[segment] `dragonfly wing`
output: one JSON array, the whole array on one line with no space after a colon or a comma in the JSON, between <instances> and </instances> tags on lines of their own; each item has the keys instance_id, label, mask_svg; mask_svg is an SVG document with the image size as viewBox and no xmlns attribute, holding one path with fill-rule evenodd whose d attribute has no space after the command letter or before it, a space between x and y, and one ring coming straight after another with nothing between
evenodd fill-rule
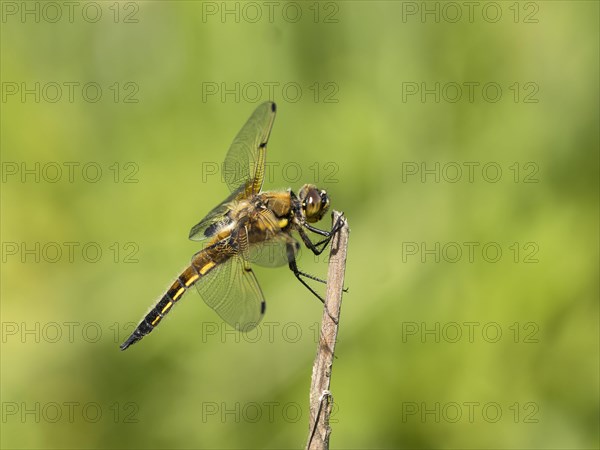
<instances>
[{"instance_id":1,"label":"dragonfly wing","mask_svg":"<svg viewBox=\"0 0 600 450\"><path fill-rule=\"evenodd\" d=\"M240 331L249 331L256 327L263 317L266 307L265 299L255 276L247 261L238 255L230 257L227 261L221 263L197 282L195 286L205 302L228 324Z\"/></svg>"},{"instance_id":2,"label":"dragonfly wing","mask_svg":"<svg viewBox=\"0 0 600 450\"><path fill-rule=\"evenodd\" d=\"M285 265L296 259L300 246L297 240L286 234L283 233L261 243L252 244L249 249L247 259L253 263L265 267L277 267Z\"/></svg>"},{"instance_id":3,"label":"dragonfly wing","mask_svg":"<svg viewBox=\"0 0 600 450\"><path fill-rule=\"evenodd\" d=\"M223 164L223 173L225 181L231 191L235 191L241 186L245 186L247 196L260 192L264 178L265 168L266 147L274 121L276 112L275 102L266 102L259 105L235 138L230 147Z\"/></svg>"},{"instance_id":4,"label":"dragonfly wing","mask_svg":"<svg viewBox=\"0 0 600 450\"><path fill-rule=\"evenodd\" d=\"M190 230L189 239L199 241L214 236L225 226L230 224L231 220L228 216L231 202L238 201L260 192L264 178L265 168L266 146L274 121L276 108L274 102L266 102L259 105L235 138L229 149L223 165L223 177L231 192L230 196L217 206Z\"/></svg>"},{"instance_id":5,"label":"dragonfly wing","mask_svg":"<svg viewBox=\"0 0 600 450\"><path fill-rule=\"evenodd\" d=\"M226 199L214 208L199 222L190 229L189 240L200 241L209 238L217 234L219 230L231 223L231 219L228 215L231 208L232 203L239 200L244 196L245 186L240 186L235 190Z\"/></svg>"}]
</instances>

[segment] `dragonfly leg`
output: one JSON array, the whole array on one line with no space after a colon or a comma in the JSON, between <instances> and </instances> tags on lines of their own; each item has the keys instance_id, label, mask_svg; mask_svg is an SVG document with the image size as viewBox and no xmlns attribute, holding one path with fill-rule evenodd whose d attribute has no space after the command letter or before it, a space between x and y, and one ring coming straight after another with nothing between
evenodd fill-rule
<instances>
[{"instance_id":1,"label":"dragonfly leg","mask_svg":"<svg viewBox=\"0 0 600 450\"><path fill-rule=\"evenodd\" d=\"M340 216L330 231L322 230L318 228L314 227L307 223L303 223L303 227L315 233L326 237L320 241L313 243L301 227L298 231L303 241L308 248L317 256L321 254L327 246L330 241L337 231L343 226L344 222L343 216Z\"/></svg>"},{"instance_id":2,"label":"dragonfly leg","mask_svg":"<svg viewBox=\"0 0 600 450\"><path fill-rule=\"evenodd\" d=\"M317 230L321 233L325 233L327 237L319 242L313 243L303 229L299 227L298 231L302 239L305 244L314 254L318 256L324 251L331 239L340 228L344 225L343 216L341 216L336 222L332 228L329 232L315 228L305 223L306 228L312 231ZM299 271L300 275L304 276L311 279L324 283L326 283L326 281L317 278L313 276ZM344 288L343 291L348 293L348 288ZM321 245L321 248L317 248Z\"/></svg>"},{"instance_id":3,"label":"dragonfly leg","mask_svg":"<svg viewBox=\"0 0 600 450\"><path fill-rule=\"evenodd\" d=\"M306 277L319 282L326 283L326 281L301 271L298 269L295 258L289 262L289 267L292 271L296 277L308 290L322 302L324 306L327 313L334 323L337 324L337 319L331 315L328 309L324 299L310 286L306 282L302 277Z\"/></svg>"}]
</instances>

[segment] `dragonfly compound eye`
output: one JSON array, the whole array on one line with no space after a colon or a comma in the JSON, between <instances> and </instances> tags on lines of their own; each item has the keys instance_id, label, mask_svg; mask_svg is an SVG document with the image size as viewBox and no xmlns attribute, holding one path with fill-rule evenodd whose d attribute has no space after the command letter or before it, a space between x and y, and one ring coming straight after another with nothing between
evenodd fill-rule
<instances>
[{"instance_id":1,"label":"dragonfly compound eye","mask_svg":"<svg viewBox=\"0 0 600 450\"><path fill-rule=\"evenodd\" d=\"M329 200L326 193L311 186L305 193L306 196L303 205L307 222L316 222L320 220L326 212L329 206Z\"/></svg>"}]
</instances>

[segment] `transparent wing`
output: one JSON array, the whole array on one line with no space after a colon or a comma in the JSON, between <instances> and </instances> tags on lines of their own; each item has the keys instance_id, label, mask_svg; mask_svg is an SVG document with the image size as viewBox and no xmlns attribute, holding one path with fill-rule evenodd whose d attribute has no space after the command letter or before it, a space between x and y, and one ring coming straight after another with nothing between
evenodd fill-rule
<instances>
[{"instance_id":1,"label":"transparent wing","mask_svg":"<svg viewBox=\"0 0 600 450\"><path fill-rule=\"evenodd\" d=\"M189 240L200 241L213 236L217 234L219 230L231 223L231 219L228 215L232 202L238 201L244 196L245 186L239 186L237 190L233 191L226 199L214 208L198 223L191 228L189 235Z\"/></svg>"},{"instance_id":2,"label":"transparent wing","mask_svg":"<svg viewBox=\"0 0 600 450\"><path fill-rule=\"evenodd\" d=\"M244 259L256 264L267 267L278 267L287 264L295 258L299 250L300 245L290 234L281 230L279 221L272 211L266 208L255 210L251 223L247 223L239 230L237 235L238 239L240 252Z\"/></svg>"},{"instance_id":3,"label":"transparent wing","mask_svg":"<svg viewBox=\"0 0 600 450\"><path fill-rule=\"evenodd\" d=\"M232 223L228 215L231 202L238 201L260 191L264 177L266 146L274 120L276 108L274 102L266 102L259 105L235 138L229 149L223 164L223 175L226 183L232 193L222 202L214 208L199 222L190 229L189 239L199 241L214 236L220 229Z\"/></svg>"},{"instance_id":4,"label":"transparent wing","mask_svg":"<svg viewBox=\"0 0 600 450\"><path fill-rule=\"evenodd\" d=\"M278 267L286 264L295 259L299 251L300 245L295 239L286 233L281 232L267 241L250 245L247 258L245 258L255 264L265 267Z\"/></svg>"},{"instance_id":5,"label":"transparent wing","mask_svg":"<svg viewBox=\"0 0 600 450\"><path fill-rule=\"evenodd\" d=\"M239 331L249 331L256 327L264 315L266 304L265 300L254 273L247 262L239 256L235 255L219 265L196 283L196 287L205 302L226 322Z\"/></svg>"},{"instance_id":6,"label":"transparent wing","mask_svg":"<svg viewBox=\"0 0 600 450\"><path fill-rule=\"evenodd\" d=\"M223 164L223 174L226 184L233 193L243 185L247 196L260 192L264 178L266 147L274 121L276 112L275 102L266 102L259 105L235 138L230 147Z\"/></svg>"}]
</instances>

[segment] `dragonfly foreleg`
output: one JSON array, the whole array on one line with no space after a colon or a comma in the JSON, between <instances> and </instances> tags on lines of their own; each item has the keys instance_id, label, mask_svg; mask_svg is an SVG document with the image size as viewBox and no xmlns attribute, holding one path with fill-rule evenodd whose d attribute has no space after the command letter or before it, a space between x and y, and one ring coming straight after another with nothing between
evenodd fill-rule
<instances>
[{"instance_id":1,"label":"dragonfly foreleg","mask_svg":"<svg viewBox=\"0 0 600 450\"><path fill-rule=\"evenodd\" d=\"M303 227L315 233L325 237L326 238L314 243L313 243L301 227L298 231L303 241L308 248L317 256L321 254L327 246L334 235L340 230L344 223L344 219L343 216L340 216L330 231L322 230L318 228L314 227L307 223L303 223Z\"/></svg>"}]
</instances>

